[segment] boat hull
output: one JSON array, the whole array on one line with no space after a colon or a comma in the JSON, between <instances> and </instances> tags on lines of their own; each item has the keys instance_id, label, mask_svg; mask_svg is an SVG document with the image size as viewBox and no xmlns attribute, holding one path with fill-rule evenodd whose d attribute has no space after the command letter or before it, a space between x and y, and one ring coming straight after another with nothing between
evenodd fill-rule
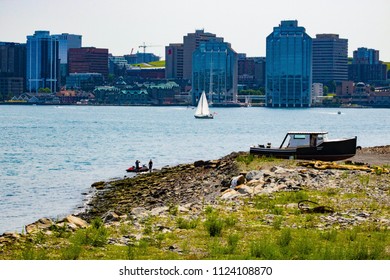
<instances>
[{"instance_id":1,"label":"boat hull","mask_svg":"<svg viewBox=\"0 0 390 280\"><path fill-rule=\"evenodd\" d=\"M353 157L356 153L356 149L357 137L354 138L337 140L333 140L324 142L317 146L313 147L282 148L275 148L253 147L250 148L250 154L269 157L281 158L290 159L290 158L297 159L313 160L334 161L342 160L347 159Z\"/></svg>"},{"instance_id":2,"label":"boat hull","mask_svg":"<svg viewBox=\"0 0 390 280\"><path fill-rule=\"evenodd\" d=\"M147 167L141 167L137 169L133 166L134 167L131 167L125 170L128 172L134 172L136 173L141 172L145 172L149 170Z\"/></svg>"},{"instance_id":3,"label":"boat hull","mask_svg":"<svg viewBox=\"0 0 390 280\"><path fill-rule=\"evenodd\" d=\"M195 118L200 119L213 119L213 115L195 115Z\"/></svg>"}]
</instances>

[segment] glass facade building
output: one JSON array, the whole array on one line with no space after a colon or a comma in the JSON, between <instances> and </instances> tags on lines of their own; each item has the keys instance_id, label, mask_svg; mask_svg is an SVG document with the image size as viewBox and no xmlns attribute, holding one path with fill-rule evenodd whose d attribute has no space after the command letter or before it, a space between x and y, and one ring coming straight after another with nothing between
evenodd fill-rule
<instances>
[{"instance_id":1,"label":"glass facade building","mask_svg":"<svg viewBox=\"0 0 390 280\"><path fill-rule=\"evenodd\" d=\"M311 107L311 101L312 67L312 40L310 36L305 33L305 27L298 27L298 21L293 20L283 21L278 27L274 27L273 32L266 38L266 105L272 107Z\"/></svg>"},{"instance_id":2,"label":"glass facade building","mask_svg":"<svg viewBox=\"0 0 390 280\"><path fill-rule=\"evenodd\" d=\"M58 40L59 44L59 49L60 69L61 77L63 82L65 82L65 77L67 76L68 72L68 64L67 66L68 60L68 50L71 48L81 48L82 46L82 36L80 35L71 34L65 33L61 33L63 34L53 35L51 36Z\"/></svg>"},{"instance_id":3,"label":"glass facade building","mask_svg":"<svg viewBox=\"0 0 390 280\"><path fill-rule=\"evenodd\" d=\"M38 92L38 88L49 88L51 92L55 92L59 89L60 71L59 46L58 40L49 34L49 31L37 31L32 35L27 37L27 64L26 74L27 78L27 90L30 92Z\"/></svg>"},{"instance_id":4,"label":"glass facade building","mask_svg":"<svg viewBox=\"0 0 390 280\"><path fill-rule=\"evenodd\" d=\"M207 95L208 100L215 103L222 102L237 102L237 89L238 57L236 52L231 47L229 43L219 41L219 40L202 42L199 47L193 52L192 63L192 104L196 104L202 92L205 91Z\"/></svg>"},{"instance_id":5,"label":"glass facade building","mask_svg":"<svg viewBox=\"0 0 390 280\"><path fill-rule=\"evenodd\" d=\"M0 100L4 100L9 99L14 95L21 94L25 89L26 63L26 44L22 44L9 42L0 42Z\"/></svg>"}]
</instances>

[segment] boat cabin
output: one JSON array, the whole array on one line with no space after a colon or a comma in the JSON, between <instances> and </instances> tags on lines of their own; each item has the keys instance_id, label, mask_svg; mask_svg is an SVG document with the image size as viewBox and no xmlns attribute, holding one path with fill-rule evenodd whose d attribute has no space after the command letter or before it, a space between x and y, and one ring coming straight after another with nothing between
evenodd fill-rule
<instances>
[{"instance_id":1,"label":"boat cabin","mask_svg":"<svg viewBox=\"0 0 390 280\"><path fill-rule=\"evenodd\" d=\"M279 149L286 148L309 147L315 147L327 140L327 132L288 132L285 137Z\"/></svg>"}]
</instances>

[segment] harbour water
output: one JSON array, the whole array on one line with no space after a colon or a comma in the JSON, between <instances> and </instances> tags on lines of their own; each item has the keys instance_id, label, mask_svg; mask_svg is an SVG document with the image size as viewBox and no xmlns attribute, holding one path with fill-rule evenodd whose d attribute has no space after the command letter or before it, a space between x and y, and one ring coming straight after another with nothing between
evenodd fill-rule
<instances>
[{"instance_id":1,"label":"harbour water","mask_svg":"<svg viewBox=\"0 0 390 280\"><path fill-rule=\"evenodd\" d=\"M155 168L203 159L216 159L235 151L248 151L250 145L271 142L276 145L280 144L286 132L293 130L304 130L329 131L329 138L358 137L358 145L365 147L390 144L390 109L353 109L325 108L292 109L248 108L211 108L216 114L213 120L194 119L194 108L180 107L103 107L81 106L0 106L0 234L6 231L23 231L24 226L42 217L59 218L77 211L83 204L93 182L126 176L126 168L133 165L137 159L146 164L152 158Z\"/></svg>"}]
</instances>

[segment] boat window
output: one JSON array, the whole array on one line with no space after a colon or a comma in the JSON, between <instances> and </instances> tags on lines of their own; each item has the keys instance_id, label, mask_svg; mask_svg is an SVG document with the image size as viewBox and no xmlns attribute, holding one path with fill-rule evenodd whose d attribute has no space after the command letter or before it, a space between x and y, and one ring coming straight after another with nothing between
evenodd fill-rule
<instances>
[{"instance_id":1,"label":"boat window","mask_svg":"<svg viewBox=\"0 0 390 280\"><path fill-rule=\"evenodd\" d=\"M287 148L288 147L293 148L293 147L304 146L309 146L310 144L310 139L309 135L303 134L293 134L295 135L290 135L290 139L289 140Z\"/></svg>"}]
</instances>

